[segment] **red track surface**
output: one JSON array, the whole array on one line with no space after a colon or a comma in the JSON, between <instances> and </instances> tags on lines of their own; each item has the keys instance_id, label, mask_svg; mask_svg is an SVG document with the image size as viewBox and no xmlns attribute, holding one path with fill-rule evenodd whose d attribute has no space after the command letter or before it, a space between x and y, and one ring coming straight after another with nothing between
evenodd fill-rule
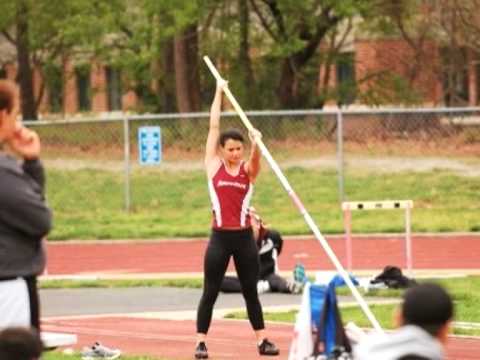
<instances>
[{"instance_id":1,"label":"red track surface","mask_svg":"<svg viewBox=\"0 0 480 360\"><path fill-rule=\"evenodd\" d=\"M44 321L43 330L78 334L79 340L78 348L90 345L97 341L101 342L110 347L120 348L125 354L139 354L163 357L171 359L193 359L195 325L193 321L174 321L116 317L106 317L93 319ZM211 359L236 359L249 360L262 358L256 352L254 335L248 322L242 321L214 320L207 341ZM466 338L450 338L447 349L448 360L470 360L479 359L480 349L480 341ZM287 325L267 324L269 336L274 340L281 350L280 356L271 359L284 360L288 358L288 351L292 333L292 326Z\"/></svg>"},{"instance_id":2,"label":"red track surface","mask_svg":"<svg viewBox=\"0 0 480 360\"><path fill-rule=\"evenodd\" d=\"M50 243L48 247L48 274L115 273L144 273L201 272L206 241L200 240L190 241L164 241L144 243L139 242L125 243L96 243L92 244ZM480 269L480 235L442 236L412 236L414 269ZM380 269L389 264L404 267L405 261L404 238L400 237L353 237L353 269ZM312 239L290 239L285 241L284 252L280 258L280 269L285 270L293 269L295 263L300 260L305 266L307 270L332 269L333 267L317 240ZM342 237L327 238L331 247L343 263L345 258L345 242Z\"/></svg>"},{"instance_id":3,"label":"red track surface","mask_svg":"<svg viewBox=\"0 0 480 360\"><path fill-rule=\"evenodd\" d=\"M201 272L206 240L185 241L133 242L80 244L76 243L50 243L48 247L48 274L124 274L194 272ZM121 348L125 354L141 354L166 357L170 359L193 359L195 325L193 321L175 321L119 317L91 317L91 318L60 320L44 319L43 330L76 333L79 337L78 349L95 341L103 342L108 346ZM443 236L413 236L413 260L415 269L480 269L480 235ZM212 359L238 359L247 360L260 358L256 352L253 333L247 321L214 320L209 335L208 346ZM389 263L403 267L405 263L404 238L399 237L357 237L353 239L353 269L380 269ZM285 240L284 252L280 258L280 269L289 270L300 260L308 270L333 268L316 239ZM455 338L450 341L447 351L449 360L467 360L480 358L480 340ZM282 352L279 360L287 359L292 330L291 325L267 325L269 335L279 346ZM328 240L341 262L345 259L344 239L337 237Z\"/></svg>"}]
</instances>

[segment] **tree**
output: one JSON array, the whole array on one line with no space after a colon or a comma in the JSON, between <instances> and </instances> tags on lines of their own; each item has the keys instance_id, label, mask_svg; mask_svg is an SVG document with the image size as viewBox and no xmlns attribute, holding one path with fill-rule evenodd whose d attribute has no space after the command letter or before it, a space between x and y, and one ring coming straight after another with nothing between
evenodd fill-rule
<instances>
[{"instance_id":1,"label":"tree","mask_svg":"<svg viewBox=\"0 0 480 360\"><path fill-rule=\"evenodd\" d=\"M361 25L363 32L374 39L378 38L393 43L398 55L394 57L395 61L388 60L391 54L383 54L384 67L376 69L376 73L367 74L365 81L369 84L368 89L362 95L364 101L378 104L385 103L418 104L424 101L439 100L435 97L438 80L436 76L440 70L437 54L438 50L435 40L435 26L429 15L435 8L434 2L429 0L380 0L375 3L374 11L377 15Z\"/></svg>"},{"instance_id":2,"label":"tree","mask_svg":"<svg viewBox=\"0 0 480 360\"><path fill-rule=\"evenodd\" d=\"M442 84L445 103L449 105L463 106L468 103L468 89L467 81L469 68L478 54L480 29L480 18L476 10L480 4L479 0L466 1L456 0L381 0L378 5L380 17L375 25L381 32L398 34L408 45L413 55L405 59L405 67L409 69L407 76L408 85L411 89L423 74L425 69L430 69L432 73L437 74L437 82Z\"/></svg>"},{"instance_id":3,"label":"tree","mask_svg":"<svg viewBox=\"0 0 480 360\"><path fill-rule=\"evenodd\" d=\"M247 107L258 104L257 97L253 96L248 96L255 87L255 78L253 72L253 68L252 61L250 57L251 44L250 43L250 31L252 28L252 24L250 20L250 12L248 0L238 0L237 4L238 10L239 38L237 61L234 62L233 71L238 74L239 96L243 101L242 103Z\"/></svg>"},{"instance_id":4,"label":"tree","mask_svg":"<svg viewBox=\"0 0 480 360\"><path fill-rule=\"evenodd\" d=\"M178 108L179 112L189 112L198 111L200 107L200 88L198 68L198 41L197 24L193 23L177 33L174 42L174 57L176 81L176 89Z\"/></svg>"},{"instance_id":5,"label":"tree","mask_svg":"<svg viewBox=\"0 0 480 360\"><path fill-rule=\"evenodd\" d=\"M305 105L301 89L301 82L306 80L302 77L302 73L312 61L320 56L319 45L326 40L328 34L336 29L340 23L353 17L365 15L372 1L361 0L357 1L351 0L340 1L326 0L317 1L309 0L300 2L293 0L250 0L251 5L261 25L273 42L272 50L270 55L276 57L280 63L280 72L277 93L280 105L289 109ZM311 84L307 87L312 89Z\"/></svg>"},{"instance_id":6,"label":"tree","mask_svg":"<svg viewBox=\"0 0 480 360\"><path fill-rule=\"evenodd\" d=\"M15 46L17 54L18 72L18 80L20 84L23 118L31 120L37 119L37 111L43 95L45 83L49 81L45 73L41 78L41 83L34 84L33 68L41 73L45 65L54 65L59 66L64 58L73 55L78 52L91 52L103 40L110 29L111 20L110 16L112 8L121 6L121 0L98 0L94 2L90 0L19 0L0 2L0 10L2 14L0 21L0 31L9 42ZM38 87L39 91L36 98L33 87Z\"/></svg>"},{"instance_id":7,"label":"tree","mask_svg":"<svg viewBox=\"0 0 480 360\"><path fill-rule=\"evenodd\" d=\"M409 57L407 60L409 65L407 74L409 86L413 86L426 59L429 54L426 51L426 43L432 40L433 34L433 24L427 15L434 10L432 5L425 1L419 2L415 0L385 0L378 5L379 13L387 16L394 24L400 33L402 37L409 46L413 52L413 59Z\"/></svg>"},{"instance_id":8,"label":"tree","mask_svg":"<svg viewBox=\"0 0 480 360\"><path fill-rule=\"evenodd\" d=\"M478 13L478 6L480 6L480 1L476 0L467 1L449 0L439 0L433 18L437 26L439 36L438 41L441 45L442 53L443 67L442 71L444 88L444 96L446 104L450 106L464 106L470 103L477 104L479 99L478 96L478 71L476 67L480 57L480 41L478 37L480 34L480 17ZM471 87L469 83L472 78L477 83L477 87Z\"/></svg>"},{"instance_id":9,"label":"tree","mask_svg":"<svg viewBox=\"0 0 480 360\"><path fill-rule=\"evenodd\" d=\"M15 26L16 40L14 41L17 51L18 72L21 94L21 111L24 118L31 120L37 120L37 109L34 94L33 74L30 61L29 30L29 23L28 18L29 10L28 5L25 0L21 0L16 3L15 16Z\"/></svg>"},{"instance_id":10,"label":"tree","mask_svg":"<svg viewBox=\"0 0 480 360\"><path fill-rule=\"evenodd\" d=\"M104 47L103 58L112 58L128 73L137 95L144 99L149 98L151 107L155 111L176 111L185 112L198 111L200 107L199 46L199 25L205 15L209 11L209 3L214 1L198 1L184 0L180 1L164 0L142 0L134 3L130 2L126 12L115 14L116 24L112 29L112 33L117 34L112 49Z\"/></svg>"},{"instance_id":11,"label":"tree","mask_svg":"<svg viewBox=\"0 0 480 360\"><path fill-rule=\"evenodd\" d=\"M1 32L8 41L16 47L16 55L18 66L18 79L20 84L21 96L21 111L25 119L37 120L37 112L35 104L34 92L33 75L30 59L30 47L29 40L30 36L29 19L29 3L25 0L18 0L20 1L4 4L3 12L5 15L1 24Z\"/></svg>"}]
</instances>

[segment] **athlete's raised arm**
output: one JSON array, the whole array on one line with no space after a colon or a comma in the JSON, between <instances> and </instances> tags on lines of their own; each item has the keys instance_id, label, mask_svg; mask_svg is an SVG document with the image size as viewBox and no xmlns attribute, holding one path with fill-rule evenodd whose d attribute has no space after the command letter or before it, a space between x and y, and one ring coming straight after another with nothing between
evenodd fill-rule
<instances>
[{"instance_id":1,"label":"athlete's raised arm","mask_svg":"<svg viewBox=\"0 0 480 360\"><path fill-rule=\"evenodd\" d=\"M217 82L217 84L214 98L211 106L209 130L207 138L205 156L205 164L208 174L211 167L216 167L216 162L219 162L219 159L217 151L220 131L220 116L221 112L222 98L223 88L227 86L227 82L223 79Z\"/></svg>"},{"instance_id":2,"label":"athlete's raised arm","mask_svg":"<svg viewBox=\"0 0 480 360\"><path fill-rule=\"evenodd\" d=\"M246 164L246 170L252 183L254 182L259 172L261 167L260 162L261 157L261 153L256 141L256 139L261 139L262 135L257 129L253 129L253 130L249 132L249 137L251 141L251 149L249 158Z\"/></svg>"}]
</instances>

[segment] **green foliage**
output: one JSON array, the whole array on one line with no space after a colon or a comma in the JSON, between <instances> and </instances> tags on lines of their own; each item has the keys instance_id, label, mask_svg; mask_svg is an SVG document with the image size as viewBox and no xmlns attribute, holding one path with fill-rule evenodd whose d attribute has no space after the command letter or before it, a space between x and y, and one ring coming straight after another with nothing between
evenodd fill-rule
<instances>
[{"instance_id":1,"label":"green foliage","mask_svg":"<svg viewBox=\"0 0 480 360\"><path fill-rule=\"evenodd\" d=\"M438 37L439 29L432 26L417 8L425 2L418 0L387 1L365 0L275 0L269 1L247 0L249 20L241 25L239 18L239 1L227 0L33 0L0 1L0 29L13 35L16 15L20 5L25 4L30 28L29 46L34 63L44 68L48 83L56 81L48 66L59 66L66 57L79 62L91 62L92 57L120 69L126 90L134 90L142 102L140 112L160 112L166 110L164 95L159 88L175 85L174 75L161 72L166 47L190 25L196 25L200 36L198 56L207 54L218 64L223 75L230 80L230 87L244 108L275 108L286 106L278 96L281 85L294 87L295 107L321 107L328 99L340 102L356 93L358 89L354 83L346 82L333 89L323 88L317 93L320 66L327 59L333 59L344 49L340 46L328 47L330 37L341 38L349 20L355 24L355 35L374 37L399 37L406 34L413 40L424 34ZM370 105L389 103L412 105L421 102L423 94L413 91L406 80L394 74L373 74L369 91L359 95L359 99ZM211 100L207 89L213 88L213 78L201 61L199 69L202 90L202 108L207 109ZM240 47L242 43L242 25L249 29L248 51L252 65L253 79L239 59ZM288 62L294 69L294 80L282 80ZM400 31L399 20L404 32Z\"/></svg>"},{"instance_id":2,"label":"green foliage","mask_svg":"<svg viewBox=\"0 0 480 360\"><path fill-rule=\"evenodd\" d=\"M372 75L369 84L368 90L358 93L359 101L367 105L377 106L387 104L399 104L409 106L418 105L422 103L423 95L416 89L411 86L406 78L390 71L386 71L375 75Z\"/></svg>"},{"instance_id":3,"label":"green foliage","mask_svg":"<svg viewBox=\"0 0 480 360\"><path fill-rule=\"evenodd\" d=\"M46 64L44 68L44 72L46 79L46 85L50 95L50 103L53 111L57 112L61 112L63 103L62 99L63 91L63 73L61 68L52 64Z\"/></svg>"},{"instance_id":4,"label":"green foliage","mask_svg":"<svg viewBox=\"0 0 480 360\"><path fill-rule=\"evenodd\" d=\"M76 288L121 288L144 287L166 287L189 288L202 288L203 284L203 279L201 278L181 279L183 278L177 279L174 278L170 279L121 279L109 280L105 279L93 280L84 280L80 279L66 280L41 280L39 285L41 289L53 289Z\"/></svg>"}]
</instances>

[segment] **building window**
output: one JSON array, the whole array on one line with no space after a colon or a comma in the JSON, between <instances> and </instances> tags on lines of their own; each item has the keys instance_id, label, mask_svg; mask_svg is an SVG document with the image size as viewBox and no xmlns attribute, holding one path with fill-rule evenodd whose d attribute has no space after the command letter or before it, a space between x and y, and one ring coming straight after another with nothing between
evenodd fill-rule
<instances>
[{"instance_id":1,"label":"building window","mask_svg":"<svg viewBox=\"0 0 480 360\"><path fill-rule=\"evenodd\" d=\"M461 49L441 48L441 54L443 69L442 78L444 99L446 106L464 106L468 104L469 97L468 76L468 72L467 57L465 49Z\"/></svg>"},{"instance_id":2,"label":"building window","mask_svg":"<svg viewBox=\"0 0 480 360\"><path fill-rule=\"evenodd\" d=\"M91 94L90 73L91 69L89 65L84 65L82 66L78 66L75 68L77 95L78 106L80 111L91 111Z\"/></svg>"},{"instance_id":3,"label":"building window","mask_svg":"<svg viewBox=\"0 0 480 360\"><path fill-rule=\"evenodd\" d=\"M444 90L444 100L447 106L463 106L468 104L469 91L468 86L468 74L466 69L463 70L447 72L444 76L443 86Z\"/></svg>"},{"instance_id":4,"label":"building window","mask_svg":"<svg viewBox=\"0 0 480 360\"><path fill-rule=\"evenodd\" d=\"M107 66L106 69L107 86L108 96L108 105L110 111L121 110L122 108L122 101L121 76L121 71L111 66Z\"/></svg>"},{"instance_id":5,"label":"building window","mask_svg":"<svg viewBox=\"0 0 480 360\"><path fill-rule=\"evenodd\" d=\"M53 64L45 65L44 74L45 78L46 88L48 92L50 109L50 113L58 113L63 111L63 90L64 86L63 79L63 72L62 67Z\"/></svg>"},{"instance_id":6,"label":"building window","mask_svg":"<svg viewBox=\"0 0 480 360\"><path fill-rule=\"evenodd\" d=\"M356 91L355 62L355 57L353 52L347 52L339 54L336 64L336 73L338 93L338 100L340 104L350 104L354 102L356 95Z\"/></svg>"}]
</instances>

